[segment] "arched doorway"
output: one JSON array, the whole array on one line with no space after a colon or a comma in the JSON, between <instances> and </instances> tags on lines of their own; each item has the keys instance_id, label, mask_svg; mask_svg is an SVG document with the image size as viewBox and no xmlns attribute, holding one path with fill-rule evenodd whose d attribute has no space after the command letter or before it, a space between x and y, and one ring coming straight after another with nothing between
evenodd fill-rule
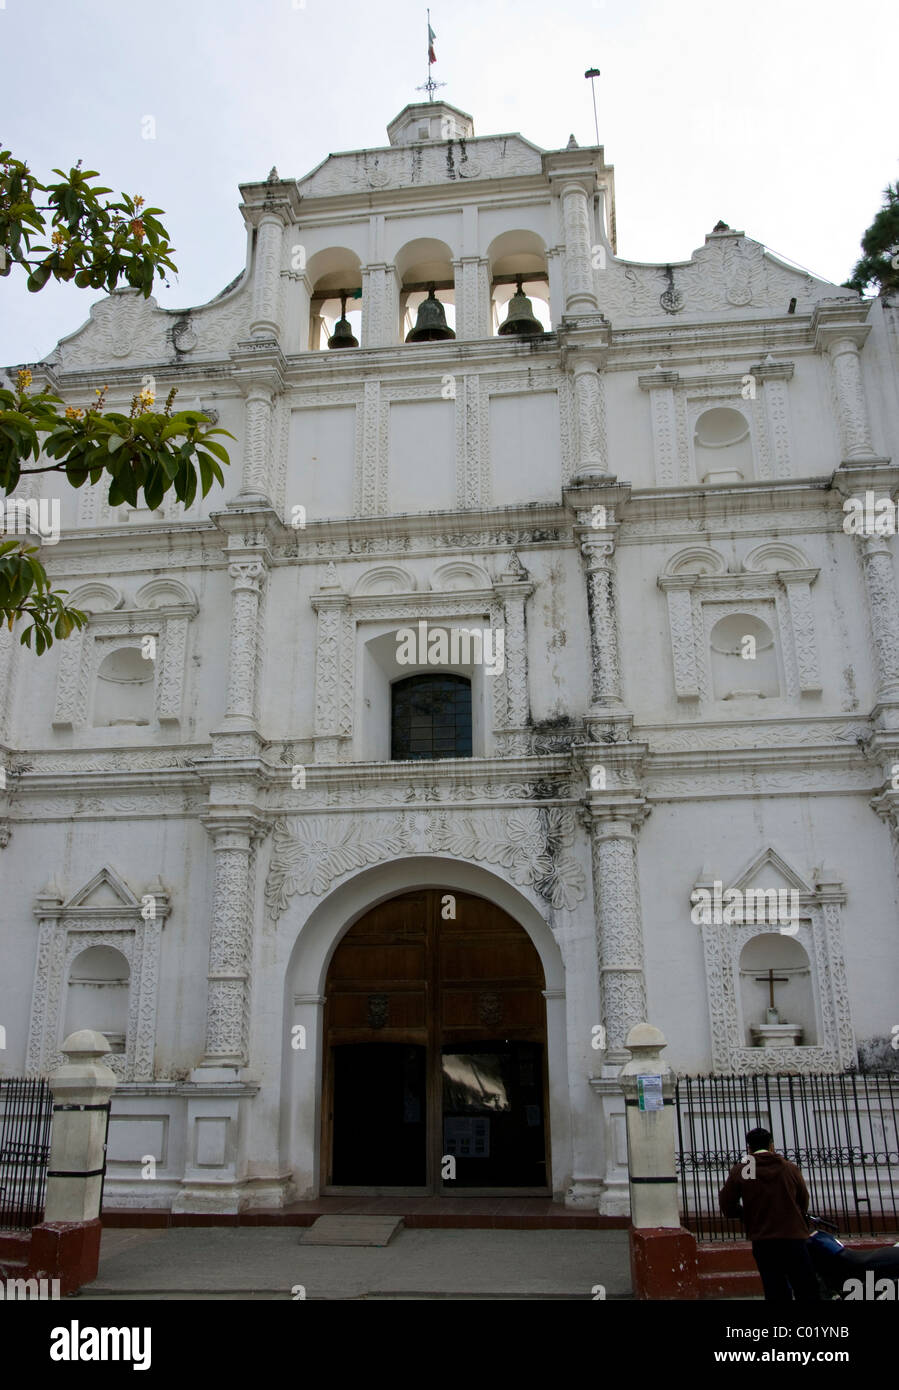
<instances>
[{"instance_id":1,"label":"arched doorway","mask_svg":"<svg viewBox=\"0 0 899 1390\"><path fill-rule=\"evenodd\" d=\"M328 969L324 1025L322 1182L325 1190L544 1194L549 1192L545 999L543 968L528 934L504 910L473 894L425 888L385 900L358 919L339 943Z\"/></svg>"}]
</instances>

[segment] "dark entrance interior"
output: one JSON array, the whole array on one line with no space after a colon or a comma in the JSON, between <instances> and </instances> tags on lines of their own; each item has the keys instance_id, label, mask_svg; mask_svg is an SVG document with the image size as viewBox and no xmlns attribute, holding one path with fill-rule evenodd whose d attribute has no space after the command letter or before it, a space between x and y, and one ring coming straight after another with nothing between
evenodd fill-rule
<instances>
[{"instance_id":1,"label":"dark entrance interior","mask_svg":"<svg viewBox=\"0 0 899 1390\"><path fill-rule=\"evenodd\" d=\"M424 889L387 901L360 918L343 938L331 962L326 990L324 1080L324 1187L382 1191L548 1193L544 976L538 955L525 931L499 908L473 895Z\"/></svg>"}]
</instances>

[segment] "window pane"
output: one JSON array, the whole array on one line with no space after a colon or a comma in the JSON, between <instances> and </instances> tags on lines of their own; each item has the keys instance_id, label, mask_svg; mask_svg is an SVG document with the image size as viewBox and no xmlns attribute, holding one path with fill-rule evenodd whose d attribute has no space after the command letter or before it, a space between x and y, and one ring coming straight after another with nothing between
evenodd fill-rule
<instances>
[{"instance_id":1,"label":"window pane","mask_svg":"<svg viewBox=\"0 0 899 1390\"><path fill-rule=\"evenodd\" d=\"M454 675L422 675L411 676L392 685L392 727L391 756L394 760L407 759L417 760L459 756L471 756L471 685L466 678Z\"/></svg>"}]
</instances>

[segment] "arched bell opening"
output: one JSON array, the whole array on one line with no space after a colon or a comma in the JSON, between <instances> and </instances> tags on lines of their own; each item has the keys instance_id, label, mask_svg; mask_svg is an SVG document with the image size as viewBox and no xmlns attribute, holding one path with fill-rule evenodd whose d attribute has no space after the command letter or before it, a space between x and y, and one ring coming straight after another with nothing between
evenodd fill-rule
<instances>
[{"instance_id":1,"label":"arched bell opening","mask_svg":"<svg viewBox=\"0 0 899 1390\"><path fill-rule=\"evenodd\" d=\"M395 263L399 290L400 340L408 344L455 339L455 280L452 250L446 243L432 238L421 238L407 244L397 254Z\"/></svg>"},{"instance_id":2,"label":"arched bell opening","mask_svg":"<svg viewBox=\"0 0 899 1390\"><path fill-rule=\"evenodd\" d=\"M488 256L491 290L491 318L493 333L501 337L526 337L552 331L552 324L546 251L544 242L536 233L526 230L504 232L493 241L488 249Z\"/></svg>"},{"instance_id":3,"label":"arched bell opening","mask_svg":"<svg viewBox=\"0 0 899 1390\"><path fill-rule=\"evenodd\" d=\"M313 351L355 347L362 341L362 272L359 257L346 248L331 248L313 255L309 261L307 271L311 286L310 307L309 349Z\"/></svg>"}]
</instances>

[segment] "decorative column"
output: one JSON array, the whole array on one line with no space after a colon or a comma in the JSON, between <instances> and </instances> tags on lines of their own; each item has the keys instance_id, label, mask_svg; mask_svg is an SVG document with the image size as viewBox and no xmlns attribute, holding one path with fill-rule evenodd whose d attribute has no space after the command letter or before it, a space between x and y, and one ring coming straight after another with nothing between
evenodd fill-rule
<instances>
[{"instance_id":1,"label":"decorative column","mask_svg":"<svg viewBox=\"0 0 899 1390\"><path fill-rule=\"evenodd\" d=\"M242 341L231 354L234 378L245 395L245 442L242 483L237 502L256 501L271 505L274 482L272 463L273 459L273 418L275 398L284 389L286 364L278 344L270 339L256 342Z\"/></svg>"},{"instance_id":2,"label":"decorative column","mask_svg":"<svg viewBox=\"0 0 899 1390\"><path fill-rule=\"evenodd\" d=\"M526 599L534 591L528 575L516 554L512 551L506 568L494 584L494 590L502 601L504 617L504 656L507 698L507 726L510 735L503 743L504 751L511 755L526 755L529 751L530 708L529 699L526 618Z\"/></svg>"},{"instance_id":3,"label":"decorative column","mask_svg":"<svg viewBox=\"0 0 899 1390\"><path fill-rule=\"evenodd\" d=\"M362 268L362 317L360 345L364 347L395 346L400 341L399 302L397 279L395 266L384 262L370 264Z\"/></svg>"},{"instance_id":4,"label":"decorative column","mask_svg":"<svg viewBox=\"0 0 899 1390\"><path fill-rule=\"evenodd\" d=\"M264 832L264 823L257 817L241 816L219 819L209 816L202 820L214 843L215 866L212 919L210 932L205 1054L202 1067L245 1067L248 1058L249 988L252 942L253 905L250 900L251 858L254 839Z\"/></svg>"},{"instance_id":5,"label":"decorative column","mask_svg":"<svg viewBox=\"0 0 899 1390\"><path fill-rule=\"evenodd\" d=\"M564 310L564 246L558 245L546 249L547 272L549 279L549 297L551 322L552 330L557 331L560 325Z\"/></svg>"},{"instance_id":6,"label":"decorative column","mask_svg":"<svg viewBox=\"0 0 899 1390\"><path fill-rule=\"evenodd\" d=\"M281 331L281 302L280 283L284 218L278 211L264 211L258 219L255 251L250 332L254 338L278 338Z\"/></svg>"},{"instance_id":7,"label":"decorative column","mask_svg":"<svg viewBox=\"0 0 899 1390\"><path fill-rule=\"evenodd\" d=\"M804 694L819 694L822 688L820 667L810 589L811 583L817 576L819 570L780 571L778 578L786 594L795 654L799 691Z\"/></svg>"},{"instance_id":8,"label":"decorative column","mask_svg":"<svg viewBox=\"0 0 899 1390\"><path fill-rule=\"evenodd\" d=\"M232 595L228 686L224 724L226 729L251 729L255 726L257 697L256 673L260 604L267 573L267 554L258 550L228 551L230 561L228 571L232 584Z\"/></svg>"},{"instance_id":9,"label":"decorative column","mask_svg":"<svg viewBox=\"0 0 899 1390\"><path fill-rule=\"evenodd\" d=\"M616 524L609 518L603 529L589 529L591 513L578 513L578 519L584 529L579 530L581 552L585 562L591 650L591 713L621 704L621 684L617 620L615 606L612 558L614 553Z\"/></svg>"},{"instance_id":10,"label":"decorative column","mask_svg":"<svg viewBox=\"0 0 899 1390\"><path fill-rule=\"evenodd\" d=\"M456 333L458 339L481 339L491 337L493 333L491 310L488 261L476 255L461 257L453 262L455 285Z\"/></svg>"},{"instance_id":11,"label":"decorative column","mask_svg":"<svg viewBox=\"0 0 899 1390\"><path fill-rule=\"evenodd\" d=\"M880 535L859 535L868 602L874 640L877 675L876 703L899 700L899 605L892 552L887 538Z\"/></svg>"},{"instance_id":12,"label":"decorative column","mask_svg":"<svg viewBox=\"0 0 899 1390\"><path fill-rule=\"evenodd\" d=\"M316 763L336 763L339 759L340 735L340 678L341 632L343 613L349 601L339 582L335 566L332 561L327 567L325 579L318 593L312 596L311 603L317 614L315 673L314 756Z\"/></svg>"},{"instance_id":13,"label":"decorative column","mask_svg":"<svg viewBox=\"0 0 899 1390\"><path fill-rule=\"evenodd\" d=\"M606 1031L606 1065L620 1066L627 1059L626 1038L630 1029L645 1018L647 1013L641 908L636 858L636 831L649 812L644 799L638 795L625 801L603 800L598 792L587 804L590 827L602 1023Z\"/></svg>"},{"instance_id":14,"label":"decorative column","mask_svg":"<svg viewBox=\"0 0 899 1390\"><path fill-rule=\"evenodd\" d=\"M601 377L599 373L600 362L598 357L577 353L574 363L574 390L578 430L578 461L576 473L578 479L583 480L609 473L606 445L605 411Z\"/></svg>"},{"instance_id":15,"label":"decorative column","mask_svg":"<svg viewBox=\"0 0 899 1390\"><path fill-rule=\"evenodd\" d=\"M659 486L672 486L689 479L680 477L681 470L677 446L677 424L675 392L680 379L678 372L665 370L658 363L652 372L638 376L639 388L649 393L650 399L654 460L656 481Z\"/></svg>"},{"instance_id":16,"label":"decorative column","mask_svg":"<svg viewBox=\"0 0 899 1390\"><path fill-rule=\"evenodd\" d=\"M816 308L813 320L816 350L826 352L830 362L841 441L842 458L844 462L875 457L858 349L865 343L871 325L859 321L859 314L867 315L867 306L859 306L856 302L826 301Z\"/></svg>"},{"instance_id":17,"label":"decorative column","mask_svg":"<svg viewBox=\"0 0 899 1390\"><path fill-rule=\"evenodd\" d=\"M570 315L599 312L595 289L590 232L590 215L588 191L582 182L564 182L560 192L565 243L564 272L565 294L565 312Z\"/></svg>"},{"instance_id":18,"label":"decorative column","mask_svg":"<svg viewBox=\"0 0 899 1390\"><path fill-rule=\"evenodd\" d=\"M283 328L283 311L281 286L284 233L285 227L292 227L295 235L295 250L302 251L299 229L300 197L295 180L281 180L274 167L266 181L239 186L243 199L241 210L247 227L255 230L250 331L252 338L279 338ZM292 250L290 264L292 270L304 269L304 257L294 256Z\"/></svg>"}]
</instances>

